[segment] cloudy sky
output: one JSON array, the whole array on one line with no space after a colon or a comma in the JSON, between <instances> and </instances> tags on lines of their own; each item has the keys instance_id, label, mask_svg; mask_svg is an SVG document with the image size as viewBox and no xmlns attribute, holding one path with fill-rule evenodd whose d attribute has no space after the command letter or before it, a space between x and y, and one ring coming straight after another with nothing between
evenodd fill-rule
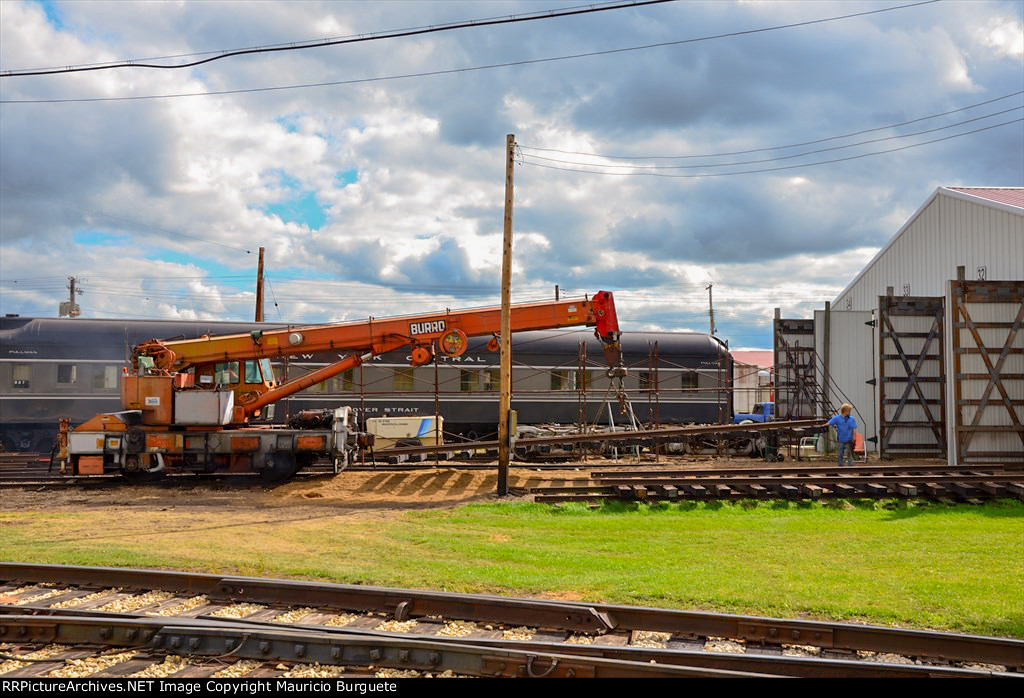
<instances>
[{"instance_id":1,"label":"cloudy sky","mask_svg":"<svg viewBox=\"0 0 1024 698\"><path fill-rule=\"evenodd\" d=\"M268 320L324 321L487 304L498 300L505 134L517 137L514 299L552 298L555 283L571 294L616 290L625 329L707 330L707 283L713 283L717 325L734 347L770 347L769 320L776 306L799 318L832 298L938 185L1024 185L1024 45L1021 1L940 2L827 22L685 43L677 42L894 7L901 2L680 2L334 46L230 57L185 69L128 68L0 79L0 312L54 316L69 274L80 279L83 316L245 319L252 315L257 247L267 247ZM165 65L194 60L183 55L347 36L571 7L574 2L85 2L1 0L0 71L159 57ZM349 81L345 84L229 94L104 101L46 101L190 94ZM461 69L659 44L647 49L468 71ZM942 141L842 162L813 164L938 140ZM356 80L455 70L446 74L350 83Z\"/></svg>"}]
</instances>

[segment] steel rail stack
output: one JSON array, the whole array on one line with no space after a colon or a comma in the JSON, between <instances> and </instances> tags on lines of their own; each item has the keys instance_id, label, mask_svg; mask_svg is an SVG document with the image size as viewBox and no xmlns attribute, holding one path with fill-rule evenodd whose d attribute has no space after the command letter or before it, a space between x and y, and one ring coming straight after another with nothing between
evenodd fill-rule
<instances>
[{"instance_id":1,"label":"steel rail stack","mask_svg":"<svg viewBox=\"0 0 1024 698\"><path fill-rule=\"evenodd\" d=\"M455 675L517 677L960 677L1019 676L1024 666L1024 640L803 620L791 620L650 608L295 581L143 570L0 563L0 676L44 676L96 660L93 676L122 676L164 669L163 676L192 677L222 675L279 676L314 670L326 675Z\"/></svg>"},{"instance_id":2,"label":"steel rail stack","mask_svg":"<svg viewBox=\"0 0 1024 698\"><path fill-rule=\"evenodd\" d=\"M595 502L611 499L642 501L667 501L691 499L766 499L781 498L804 499L880 497L915 497L950 498L972 501L1002 497L1024 498L1024 468L1017 464L976 466L862 464L840 468L834 465L778 466L758 468L700 468L673 470L643 470L593 471L589 482L565 486L536 487L529 489L537 502L555 503L570 502Z\"/></svg>"}]
</instances>

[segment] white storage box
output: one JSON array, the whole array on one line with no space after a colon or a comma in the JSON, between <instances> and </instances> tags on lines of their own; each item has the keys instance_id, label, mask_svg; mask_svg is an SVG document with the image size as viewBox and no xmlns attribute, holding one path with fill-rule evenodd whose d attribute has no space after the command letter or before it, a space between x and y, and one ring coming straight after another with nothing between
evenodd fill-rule
<instances>
[{"instance_id":1,"label":"white storage box","mask_svg":"<svg viewBox=\"0 0 1024 698\"><path fill-rule=\"evenodd\" d=\"M207 426L230 424L234 405L234 392L228 391L187 390L176 393L174 399L174 423L181 425L202 425Z\"/></svg>"}]
</instances>

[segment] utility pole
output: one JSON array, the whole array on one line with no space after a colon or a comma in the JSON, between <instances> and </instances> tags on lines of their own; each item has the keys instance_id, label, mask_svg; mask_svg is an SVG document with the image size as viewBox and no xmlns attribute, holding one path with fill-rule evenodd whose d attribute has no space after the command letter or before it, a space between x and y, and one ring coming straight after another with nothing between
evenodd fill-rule
<instances>
[{"instance_id":1,"label":"utility pole","mask_svg":"<svg viewBox=\"0 0 1024 698\"><path fill-rule=\"evenodd\" d=\"M716 333L716 329L714 317L714 313L712 291L713 283L709 283L706 289L708 291L709 299L709 309L710 329L710 333L713 337Z\"/></svg>"},{"instance_id":2,"label":"utility pole","mask_svg":"<svg viewBox=\"0 0 1024 698\"><path fill-rule=\"evenodd\" d=\"M264 322L264 255L265 247L259 247L256 295L255 322Z\"/></svg>"},{"instance_id":3,"label":"utility pole","mask_svg":"<svg viewBox=\"0 0 1024 698\"><path fill-rule=\"evenodd\" d=\"M508 475L511 452L511 354L510 291L513 232L514 170L514 159L516 143L514 134L508 134L506 141L506 167L502 269L500 349L500 359L499 444L497 495L508 496Z\"/></svg>"},{"instance_id":4,"label":"utility pole","mask_svg":"<svg viewBox=\"0 0 1024 698\"><path fill-rule=\"evenodd\" d=\"M555 292L555 296L554 297L557 302L560 298L560 288L558 284L556 284L554 288Z\"/></svg>"},{"instance_id":5,"label":"utility pole","mask_svg":"<svg viewBox=\"0 0 1024 698\"><path fill-rule=\"evenodd\" d=\"M75 301L76 294L80 295L84 292L79 288L77 288L77 281L76 277L70 276L68 278L69 300L65 302L61 302L59 306L59 317L78 317L81 313L79 305Z\"/></svg>"}]
</instances>

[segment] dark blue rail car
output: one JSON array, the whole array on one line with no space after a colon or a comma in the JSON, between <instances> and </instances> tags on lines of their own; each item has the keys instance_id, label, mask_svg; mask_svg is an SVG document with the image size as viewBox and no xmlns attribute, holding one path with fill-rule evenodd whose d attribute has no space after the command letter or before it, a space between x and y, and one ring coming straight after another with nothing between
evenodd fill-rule
<instances>
[{"instance_id":1,"label":"dark blue rail car","mask_svg":"<svg viewBox=\"0 0 1024 698\"><path fill-rule=\"evenodd\" d=\"M131 345L152 338L168 339L286 327L279 323L255 323L154 320L118 320L3 317L0 326L0 449L48 451L54 440L59 417L69 417L77 425L96 414L120 410L119 379ZM381 355L359 369L329 379L275 405L275 421L282 421L299 410L351 405L367 417L433 414L437 402L447 431L474 439L495 431L498 395L498 354L486 350L486 339L472 340L469 351L457 359L440 358L437 366L410 367L407 350ZM671 424L728 422L732 412L732 359L725 344L705 334L624 332L622 339L624 362L629 370L624 385L637 422ZM610 390L600 344L589 330L567 331L518 332L513 338L513 404L520 424L577 423L621 424L630 417L622 414L614 389ZM340 355L307 354L274 365L280 375L292 378L337 360ZM585 344L586 367L580 368L581 343ZM650 358L656 342L656 371Z\"/></svg>"}]
</instances>

